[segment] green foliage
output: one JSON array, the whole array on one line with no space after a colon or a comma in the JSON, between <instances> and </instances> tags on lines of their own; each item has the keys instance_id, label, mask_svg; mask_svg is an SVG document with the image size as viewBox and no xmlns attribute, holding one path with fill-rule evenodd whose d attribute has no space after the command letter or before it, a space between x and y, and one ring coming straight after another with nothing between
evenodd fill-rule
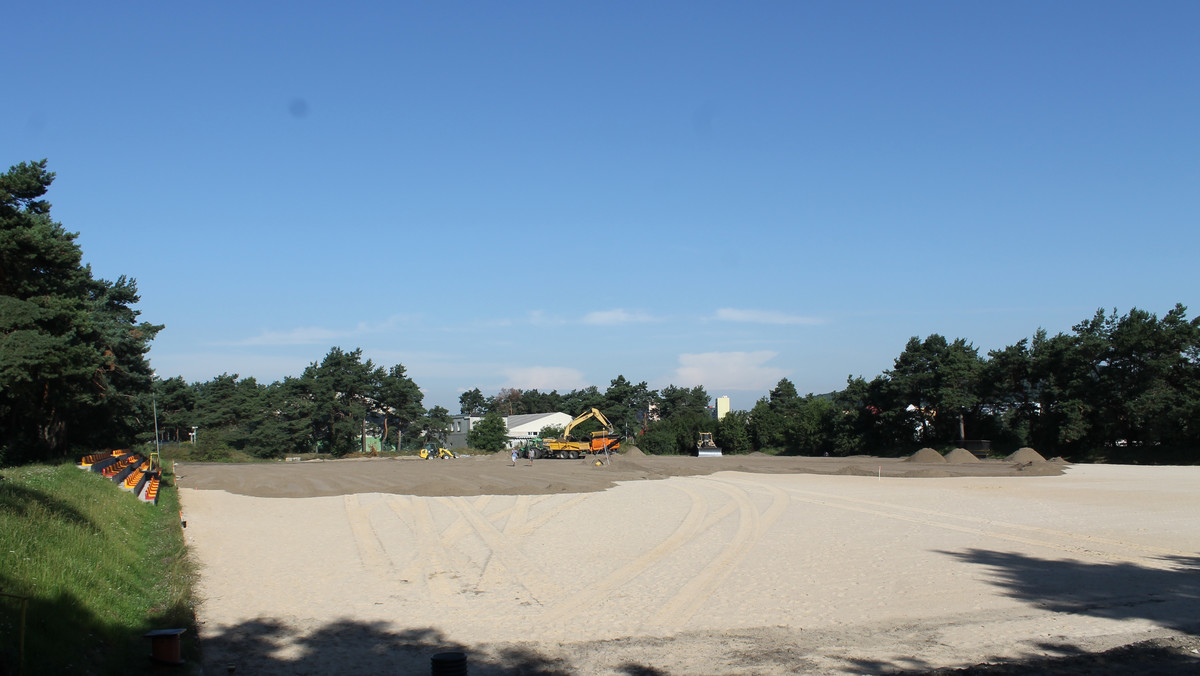
<instances>
[{"instance_id":1,"label":"green foliage","mask_svg":"<svg viewBox=\"0 0 1200 676\"><path fill-rule=\"evenodd\" d=\"M741 454L749 452L753 449L749 425L749 413L742 411L729 411L718 423L715 438L717 445L721 448L723 453L730 454Z\"/></svg>"},{"instance_id":2,"label":"green foliage","mask_svg":"<svg viewBox=\"0 0 1200 676\"><path fill-rule=\"evenodd\" d=\"M662 455L671 454L694 454L700 432L717 433L717 422L707 415L685 412L668 419L662 419L651 422L637 439L636 444L643 452Z\"/></svg>"},{"instance_id":3,"label":"green foliage","mask_svg":"<svg viewBox=\"0 0 1200 676\"><path fill-rule=\"evenodd\" d=\"M164 627L183 627L196 636L189 589L193 577L179 525L177 494L168 486L163 486L158 506L145 504L100 475L66 465L30 465L5 471L0 486L0 587L6 592L30 597L27 619L26 673L118 674L141 673L146 670L146 631ZM10 599L0 598L0 673L16 673L18 608ZM193 640L185 640L185 658L194 661L197 656Z\"/></svg>"},{"instance_id":4,"label":"green foliage","mask_svg":"<svg viewBox=\"0 0 1200 676\"><path fill-rule=\"evenodd\" d=\"M394 444L403 435L411 439L411 432L427 431L438 425L436 437L441 438L449 421L445 408L432 424L421 406L422 395L401 364L386 369L362 358L361 349L347 352L335 346L320 363L311 363L299 377L287 377L270 385L261 385L253 378L242 379L236 374L224 374L206 382L187 385L179 378L155 382L154 392L158 403L163 440L187 442L192 426L199 426L197 456L217 460L251 457L271 458L325 451L340 457L361 450L363 432L384 437Z\"/></svg>"},{"instance_id":5,"label":"green foliage","mask_svg":"<svg viewBox=\"0 0 1200 676\"><path fill-rule=\"evenodd\" d=\"M610 384L604 395L604 403L599 407L619 435L635 431L641 427L639 416L643 418L657 400L657 393L649 388L645 381L635 384L630 382L622 375L618 375Z\"/></svg>"},{"instance_id":6,"label":"green foliage","mask_svg":"<svg viewBox=\"0 0 1200 676\"><path fill-rule=\"evenodd\" d=\"M138 321L139 312L132 308L139 301L135 282L122 276L114 282L93 278L72 233L50 218L50 204L42 199L54 178L43 162L21 163L0 176L0 426L6 432L0 440L0 453L7 462L23 462L130 444L145 428L151 413L148 397L152 373L146 357L150 342L162 327Z\"/></svg>"},{"instance_id":7,"label":"green foliage","mask_svg":"<svg viewBox=\"0 0 1200 676\"><path fill-rule=\"evenodd\" d=\"M704 388L698 385L691 389L669 385L660 392L656 406L656 412L659 419L670 419L690 415L704 416L708 414L708 407L710 398Z\"/></svg>"},{"instance_id":8,"label":"green foliage","mask_svg":"<svg viewBox=\"0 0 1200 676\"><path fill-rule=\"evenodd\" d=\"M889 381L901 399L914 407L912 413L915 423L920 429L919 442L927 444L945 443L955 439L965 438L966 417L976 410L981 400L979 378L984 366L975 348L960 338L949 344L941 335L934 334L922 341L915 337L911 338L888 375Z\"/></svg>"},{"instance_id":9,"label":"green foliage","mask_svg":"<svg viewBox=\"0 0 1200 676\"><path fill-rule=\"evenodd\" d=\"M482 415L486 410L487 404L487 400L478 387L461 394L459 399L460 407L460 413L466 415Z\"/></svg>"},{"instance_id":10,"label":"green foliage","mask_svg":"<svg viewBox=\"0 0 1200 676\"><path fill-rule=\"evenodd\" d=\"M486 410L490 412L495 412L503 416L519 415L528 413L521 391L517 389L509 388L502 388L499 392L488 400Z\"/></svg>"},{"instance_id":11,"label":"green foliage","mask_svg":"<svg viewBox=\"0 0 1200 676\"><path fill-rule=\"evenodd\" d=\"M468 446L490 452L502 451L507 445L507 429L503 418L499 413L489 412L468 432L467 439Z\"/></svg>"},{"instance_id":12,"label":"green foliage","mask_svg":"<svg viewBox=\"0 0 1200 676\"><path fill-rule=\"evenodd\" d=\"M529 413L548 413L564 411L563 398L556 390L547 393L542 393L535 389L522 391L521 395L524 409Z\"/></svg>"},{"instance_id":13,"label":"green foliage","mask_svg":"<svg viewBox=\"0 0 1200 676\"><path fill-rule=\"evenodd\" d=\"M416 425L419 435L424 439L444 444L451 420L448 410L440 406L435 406L417 421Z\"/></svg>"},{"instance_id":14,"label":"green foliage","mask_svg":"<svg viewBox=\"0 0 1200 676\"><path fill-rule=\"evenodd\" d=\"M545 439L556 439L561 437L565 430L565 426L559 425L546 425L539 431L538 438Z\"/></svg>"}]
</instances>

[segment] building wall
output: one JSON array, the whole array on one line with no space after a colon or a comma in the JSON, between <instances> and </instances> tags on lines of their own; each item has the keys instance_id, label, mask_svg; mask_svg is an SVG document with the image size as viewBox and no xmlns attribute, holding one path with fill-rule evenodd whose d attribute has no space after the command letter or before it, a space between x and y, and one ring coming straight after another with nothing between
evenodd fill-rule
<instances>
[{"instance_id":1,"label":"building wall","mask_svg":"<svg viewBox=\"0 0 1200 676\"><path fill-rule=\"evenodd\" d=\"M478 423L483 418L480 416L459 415L452 415L450 426L446 439L447 447L451 449L462 448L467 448L467 434L474 424Z\"/></svg>"},{"instance_id":2,"label":"building wall","mask_svg":"<svg viewBox=\"0 0 1200 676\"><path fill-rule=\"evenodd\" d=\"M541 429L547 426L557 426L564 427L571 422L572 417L565 413L555 412L542 415L536 418L529 416L514 416L506 419L510 447L515 446L529 439L536 438ZM522 419L520 424L512 424L517 422L516 418Z\"/></svg>"},{"instance_id":3,"label":"building wall","mask_svg":"<svg viewBox=\"0 0 1200 676\"><path fill-rule=\"evenodd\" d=\"M731 411L731 399L727 396L721 396L716 399L716 405L715 416L717 420L720 420Z\"/></svg>"}]
</instances>

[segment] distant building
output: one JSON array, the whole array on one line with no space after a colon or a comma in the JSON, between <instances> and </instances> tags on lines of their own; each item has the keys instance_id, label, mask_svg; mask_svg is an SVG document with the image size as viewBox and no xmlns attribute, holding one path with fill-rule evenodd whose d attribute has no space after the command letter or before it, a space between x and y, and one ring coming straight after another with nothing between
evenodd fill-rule
<instances>
[{"instance_id":1,"label":"distant building","mask_svg":"<svg viewBox=\"0 0 1200 676\"><path fill-rule=\"evenodd\" d=\"M474 424L482 420L482 416L463 414L450 415L451 420L446 438L446 443L449 448L465 448L467 445L466 441L468 433Z\"/></svg>"},{"instance_id":2,"label":"distant building","mask_svg":"<svg viewBox=\"0 0 1200 676\"><path fill-rule=\"evenodd\" d=\"M527 414L503 417L506 426L510 448L528 440L537 437L542 428L549 426L565 427L573 418L565 413L555 412L551 413ZM481 420L482 416L461 414L452 416L446 440L447 446L452 449L468 447L467 434Z\"/></svg>"},{"instance_id":3,"label":"distant building","mask_svg":"<svg viewBox=\"0 0 1200 676\"><path fill-rule=\"evenodd\" d=\"M548 413L516 415L505 417L510 447L517 445L522 442L537 437L542 428L549 426L564 427L571 422L572 417L565 413L559 412Z\"/></svg>"},{"instance_id":4,"label":"distant building","mask_svg":"<svg viewBox=\"0 0 1200 676\"><path fill-rule=\"evenodd\" d=\"M714 417L718 420L722 419L731 411L731 402L729 396L721 396L716 399L716 403Z\"/></svg>"}]
</instances>

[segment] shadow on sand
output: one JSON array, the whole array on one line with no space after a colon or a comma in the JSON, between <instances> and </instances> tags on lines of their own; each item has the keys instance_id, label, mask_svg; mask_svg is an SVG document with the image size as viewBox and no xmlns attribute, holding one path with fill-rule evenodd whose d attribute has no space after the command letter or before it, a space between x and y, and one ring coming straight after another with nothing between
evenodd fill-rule
<instances>
[{"instance_id":1,"label":"shadow on sand","mask_svg":"<svg viewBox=\"0 0 1200 676\"><path fill-rule=\"evenodd\" d=\"M1026 657L1016 660L986 660L986 664L950 669L923 668L919 654L898 664L846 658L844 673L877 674L1088 674L1111 673L1146 674L1200 674L1200 557L1164 557L1162 567L1147 567L1125 562L1102 564L1043 559L1005 552L971 550L942 553L986 569L992 582L1014 598L1050 612L1115 619L1143 619L1184 634L1092 653L1083 646L1064 641L1044 641L1030 646ZM528 674L538 676L577 674L583 669L568 656L542 654L534 645L506 644L472 647L450 641L438 629L391 630L387 624L339 620L298 638L283 622L263 619L244 623L203 641L205 674L321 674L360 673L429 674L433 654L459 650L467 655L469 673L475 676ZM745 666L756 673L804 673L806 651L823 652L825 646L802 643L790 654L771 659L768 645L761 654L750 644L741 643ZM673 673L655 665L627 661L604 667L610 672L632 676L664 676ZM587 643L571 647L571 651L587 650ZM671 639L651 639L646 644L667 642Z\"/></svg>"},{"instance_id":2,"label":"shadow on sand","mask_svg":"<svg viewBox=\"0 0 1200 676\"><path fill-rule=\"evenodd\" d=\"M299 639L282 623L271 620L257 620L241 624L217 636L205 638L202 647L207 674L333 674L348 673L397 674L430 674L432 656L445 652L463 652L467 656L469 673L475 676L522 675L537 676L565 676L578 673L566 660L544 655L528 647L509 645L482 651L446 639L440 631L431 629L390 630L386 624L345 620L331 623ZM617 667L618 672L635 676L654 676L664 673L643 665L627 664ZM292 646L279 654L279 648L284 645Z\"/></svg>"},{"instance_id":3,"label":"shadow on sand","mask_svg":"<svg viewBox=\"0 0 1200 676\"><path fill-rule=\"evenodd\" d=\"M1200 556L1162 556L1162 566L1148 567L1126 562L1090 563L1068 560L1048 560L1014 553L983 550L969 550L965 552L941 552L961 561L982 566L989 570L991 583L1003 589L1012 597L1050 611L1111 619L1145 619L1167 628L1194 634L1200 627Z\"/></svg>"},{"instance_id":4,"label":"shadow on sand","mask_svg":"<svg viewBox=\"0 0 1200 676\"><path fill-rule=\"evenodd\" d=\"M1146 567L1127 562L1099 563L1044 559L1007 552L972 550L940 553L988 569L992 582L1014 598L1051 612L1118 620L1133 619L1147 620L1184 635L1144 641L1096 653L1067 642L1039 642L1034 647L1039 654L1017 661L994 661L965 668L898 672L906 674L959 674L972 676L1022 674L1119 674L1169 676L1200 673L1200 556L1163 556L1161 567ZM880 665L863 665L869 673L897 673L879 669Z\"/></svg>"}]
</instances>

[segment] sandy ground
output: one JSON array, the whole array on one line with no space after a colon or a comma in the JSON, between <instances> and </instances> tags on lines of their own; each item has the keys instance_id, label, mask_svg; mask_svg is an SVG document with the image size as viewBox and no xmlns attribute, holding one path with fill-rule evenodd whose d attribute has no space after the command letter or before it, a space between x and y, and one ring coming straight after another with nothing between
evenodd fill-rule
<instances>
[{"instance_id":1,"label":"sandy ground","mask_svg":"<svg viewBox=\"0 0 1200 676\"><path fill-rule=\"evenodd\" d=\"M242 466L177 465L188 542L201 567L199 618L206 673L269 674L429 673L433 653L464 651L472 674L682 674L887 673L1099 651L1148 639L1188 638L1200 628L1200 468L1036 464L1027 468L999 462L926 465L868 458L617 458L609 467L578 461L539 461L532 467L495 456L442 461L377 460Z\"/></svg>"}]
</instances>

